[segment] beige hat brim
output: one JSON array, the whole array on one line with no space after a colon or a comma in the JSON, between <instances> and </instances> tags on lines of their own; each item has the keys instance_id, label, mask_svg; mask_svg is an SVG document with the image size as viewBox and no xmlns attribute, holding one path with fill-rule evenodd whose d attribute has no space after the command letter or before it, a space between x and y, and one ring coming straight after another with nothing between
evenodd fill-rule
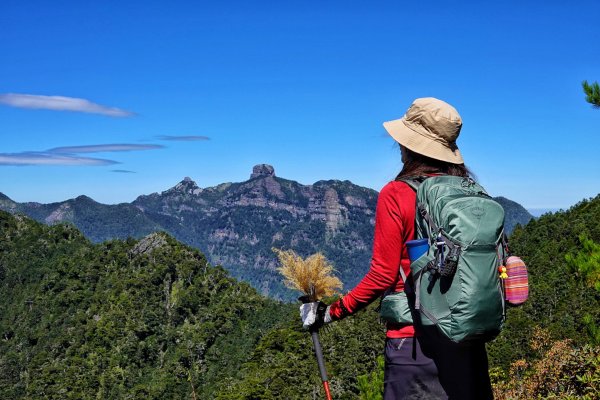
<instances>
[{"instance_id":1,"label":"beige hat brim","mask_svg":"<svg viewBox=\"0 0 600 400\"><path fill-rule=\"evenodd\" d=\"M426 156L435 159L455 164L464 164L463 158L458 148L452 149L445 144L441 143L423 135L406 125L403 118L391 121L384 122L383 125L387 132L399 143L412 151Z\"/></svg>"}]
</instances>

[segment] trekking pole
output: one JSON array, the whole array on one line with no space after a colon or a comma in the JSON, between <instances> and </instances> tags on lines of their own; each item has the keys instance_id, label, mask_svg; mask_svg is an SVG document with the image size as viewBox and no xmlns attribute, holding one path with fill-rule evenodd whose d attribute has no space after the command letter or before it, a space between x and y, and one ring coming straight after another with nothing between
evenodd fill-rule
<instances>
[{"instance_id":1,"label":"trekking pole","mask_svg":"<svg viewBox=\"0 0 600 400\"><path fill-rule=\"evenodd\" d=\"M309 330L312 340L315 354L322 382L326 397L327 400L332 400L329 387L328 378L325 365L321 346L318 331L319 327L310 326ZM317 301L314 297L314 293L309 296L303 296L299 299L304 303L307 303Z\"/></svg>"},{"instance_id":2,"label":"trekking pole","mask_svg":"<svg viewBox=\"0 0 600 400\"><path fill-rule=\"evenodd\" d=\"M342 282L336 277L332 275L333 268L320 252L304 259L291 250L284 251L279 249L273 248L279 259L281 266L278 270L283 276L286 287L298 290L305 294L299 298L303 304L317 302L317 313L316 320L309 328L325 394L327 400L332 400L318 331L324 323L324 318L327 306L318 299L334 295L337 290L342 288Z\"/></svg>"},{"instance_id":3,"label":"trekking pole","mask_svg":"<svg viewBox=\"0 0 600 400\"><path fill-rule=\"evenodd\" d=\"M318 329L314 329L311 333L315 354L317 361L322 382L326 397L327 400L332 400L329 387L328 379L323 357L322 350L320 342L318 333Z\"/></svg>"}]
</instances>

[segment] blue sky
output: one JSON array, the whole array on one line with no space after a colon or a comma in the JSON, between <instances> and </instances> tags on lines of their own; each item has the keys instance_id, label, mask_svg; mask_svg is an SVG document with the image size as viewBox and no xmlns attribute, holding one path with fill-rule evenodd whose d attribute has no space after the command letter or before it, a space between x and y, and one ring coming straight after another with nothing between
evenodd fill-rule
<instances>
[{"instance_id":1,"label":"blue sky","mask_svg":"<svg viewBox=\"0 0 600 400\"><path fill-rule=\"evenodd\" d=\"M492 195L502 195L531 208L565 208L600 192L600 113L584 101L581 80L600 81L600 1L495 2L403 2L305 1L299 2L217 1L102 1L78 2L2 1L0 7L0 191L17 201L55 202L85 194L103 203L131 202L137 195L166 190L188 175L202 187L248 179L253 164L273 164L277 175L307 184L323 179L345 179L378 190L401 169L399 150L380 124L401 117L414 98L434 96L453 104L463 117L464 124L458 144L468 165Z\"/></svg>"}]
</instances>

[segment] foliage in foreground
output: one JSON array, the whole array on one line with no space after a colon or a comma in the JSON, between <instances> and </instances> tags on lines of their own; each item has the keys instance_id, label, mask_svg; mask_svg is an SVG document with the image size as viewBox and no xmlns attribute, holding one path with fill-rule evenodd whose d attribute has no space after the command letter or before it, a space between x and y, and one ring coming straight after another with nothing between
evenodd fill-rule
<instances>
[{"instance_id":1,"label":"foliage in foreground","mask_svg":"<svg viewBox=\"0 0 600 400\"><path fill-rule=\"evenodd\" d=\"M385 361L383 356L379 356L377 359L377 368L373 371L367 374L363 375L357 377L358 386L360 393L360 400L383 400L384 372Z\"/></svg>"},{"instance_id":2,"label":"foliage in foreground","mask_svg":"<svg viewBox=\"0 0 600 400\"><path fill-rule=\"evenodd\" d=\"M217 399L222 400L254 400L302 399L323 398L322 386L310 336L300 325L295 306L295 312L284 326L270 332L259 342L249 362L244 365L242 380L229 379L225 389L219 392ZM320 337L329 378L332 397L336 399L357 399L359 392L356 377L368 373L376 368L376 360L381 351L384 339L383 328L372 306L350 318L329 325L320 333Z\"/></svg>"}]
</instances>

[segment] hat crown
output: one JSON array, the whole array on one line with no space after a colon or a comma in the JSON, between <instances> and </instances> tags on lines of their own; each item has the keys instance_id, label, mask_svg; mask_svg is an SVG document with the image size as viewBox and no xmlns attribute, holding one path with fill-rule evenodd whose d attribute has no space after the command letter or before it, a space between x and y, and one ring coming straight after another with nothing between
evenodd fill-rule
<instances>
[{"instance_id":1,"label":"hat crown","mask_svg":"<svg viewBox=\"0 0 600 400\"><path fill-rule=\"evenodd\" d=\"M439 99L429 97L416 99L407 111L403 119L409 124L424 129L438 140L452 145L458 137L462 126L462 120L456 109L449 104Z\"/></svg>"},{"instance_id":2,"label":"hat crown","mask_svg":"<svg viewBox=\"0 0 600 400\"><path fill-rule=\"evenodd\" d=\"M416 153L435 159L456 164L463 164L464 162L456 143L462 126L462 119L454 107L438 99L428 97L415 100L402 118L386 122L383 125L390 135L403 146Z\"/></svg>"}]
</instances>

